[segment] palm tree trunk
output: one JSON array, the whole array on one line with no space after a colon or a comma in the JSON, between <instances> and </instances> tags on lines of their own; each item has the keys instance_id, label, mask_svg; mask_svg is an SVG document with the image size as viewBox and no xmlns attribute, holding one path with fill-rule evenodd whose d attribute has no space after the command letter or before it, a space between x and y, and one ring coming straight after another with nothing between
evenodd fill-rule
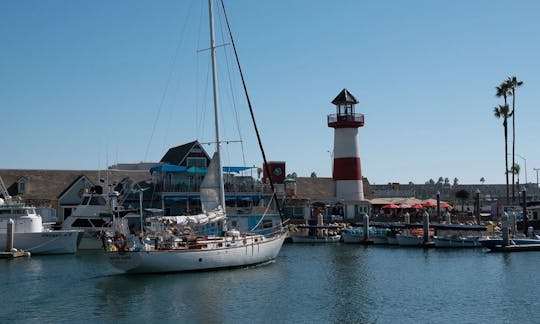
<instances>
[{"instance_id":1,"label":"palm tree trunk","mask_svg":"<svg viewBox=\"0 0 540 324\"><path fill-rule=\"evenodd\" d=\"M515 160L516 154L516 92L515 94L516 89L512 86L512 169L516 164ZM515 199L515 195L514 191L516 186L514 180L514 172L512 172L512 204L516 203Z\"/></svg>"},{"instance_id":2,"label":"palm tree trunk","mask_svg":"<svg viewBox=\"0 0 540 324\"><path fill-rule=\"evenodd\" d=\"M512 169L515 165L515 88L512 88L512 97L513 101L512 108ZM512 204L515 204L515 174L516 173L512 172Z\"/></svg>"},{"instance_id":3,"label":"palm tree trunk","mask_svg":"<svg viewBox=\"0 0 540 324\"><path fill-rule=\"evenodd\" d=\"M506 200L507 206L509 203L509 189L508 162L508 146L507 139L508 135L507 124L507 120L505 116L504 125L503 123L504 128L505 146L505 165L506 189Z\"/></svg>"}]
</instances>

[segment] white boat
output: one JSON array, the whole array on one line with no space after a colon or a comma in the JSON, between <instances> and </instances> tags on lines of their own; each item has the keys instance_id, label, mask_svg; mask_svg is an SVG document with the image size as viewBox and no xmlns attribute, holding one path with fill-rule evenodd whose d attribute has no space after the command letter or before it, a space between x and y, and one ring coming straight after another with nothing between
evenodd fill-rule
<instances>
[{"instance_id":1,"label":"white boat","mask_svg":"<svg viewBox=\"0 0 540 324\"><path fill-rule=\"evenodd\" d=\"M433 239L435 247L444 247L453 248L457 247L461 248L470 247L480 247L482 246L479 240L481 237L473 236L462 236L455 234L452 235L436 236Z\"/></svg>"},{"instance_id":2,"label":"white boat","mask_svg":"<svg viewBox=\"0 0 540 324\"><path fill-rule=\"evenodd\" d=\"M35 208L19 203L15 203L9 202L9 199L0 199L0 251L4 251L10 239L8 236L8 225L11 220L13 223L13 248L29 252L33 254L61 254L76 253L80 237L82 236L82 231L72 230L52 230L44 228L41 216L37 213Z\"/></svg>"},{"instance_id":3,"label":"white boat","mask_svg":"<svg viewBox=\"0 0 540 324\"><path fill-rule=\"evenodd\" d=\"M191 216L165 216L149 219L150 226L144 228L145 233L140 239L130 235L125 222L114 222L115 234L106 240L106 256L112 265L128 273L149 273L172 272L240 267L268 262L276 258L286 237L286 232L280 224L269 233L260 231L265 223L261 220L250 232L242 233L236 229L228 230L226 211L221 207L225 205L223 174L221 162L221 146L217 89L217 80L213 20L213 1L209 0L210 26L210 50L211 54L214 91L214 104L216 139L216 150L201 186L201 198L202 214Z\"/></svg>"},{"instance_id":4,"label":"white boat","mask_svg":"<svg viewBox=\"0 0 540 324\"><path fill-rule=\"evenodd\" d=\"M419 246L423 244L423 237L421 236L415 235L408 233L398 233L400 234L396 234L396 238L398 245L403 246Z\"/></svg>"},{"instance_id":5,"label":"white boat","mask_svg":"<svg viewBox=\"0 0 540 324\"><path fill-rule=\"evenodd\" d=\"M108 229L113 218L112 197L92 191L83 194L80 204L75 209L72 214L65 219L59 227L63 230L79 230L84 232L79 246L79 250L103 250L103 245L100 237L103 232Z\"/></svg>"},{"instance_id":6,"label":"white boat","mask_svg":"<svg viewBox=\"0 0 540 324\"><path fill-rule=\"evenodd\" d=\"M336 243L340 241L341 237L341 235L327 235L323 236L311 235L291 235L291 240L292 238L293 243Z\"/></svg>"},{"instance_id":7,"label":"white boat","mask_svg":"<svg viewBox=\"0 0 540 324\"><path fill-rule=\"evenodd\" d=\"M360 243L365 242L364 238L364 232L363 228L347 228L341 232L341 236L344 243Z\"/></svg>"},{"instance_id":8,"label":"white boat","mask_svg":"<svg viewBox=\"0 0 540 324\"><path fill-rule=\"evenodd\" d=\"M437 235L433 237L435 247L454 248L482 247L480 241L486 230L486 226L479 225L457 224L435 224L434 226Z\"/></svg>"},{"instance_id":9,"label":"white boat","mask_svg":"<svg viewBox=\"0 0 540 324\"><path fill-rule=\"evenodd\" d=\"M341 232L342 239L344 243L366 243L363 227L350 227ZM369 227L368 238L368 243L379 244L388 244L387 234L388 236L389 228Z\"/></svg>"}]
</instances>

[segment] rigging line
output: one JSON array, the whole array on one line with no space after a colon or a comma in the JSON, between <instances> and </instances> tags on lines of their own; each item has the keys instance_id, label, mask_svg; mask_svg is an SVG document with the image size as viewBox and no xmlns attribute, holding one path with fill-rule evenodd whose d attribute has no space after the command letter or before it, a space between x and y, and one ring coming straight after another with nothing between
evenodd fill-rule
<instances>
[{"instance_id":1,"label":"rigging line","mask_svg":"<svg viewBox=\"0 0 540 324\"><path fill-rule=\"evenodd\" d=\"M246 158L245 154L243 138L240 126L239 117L239 113L236 102L236 98L233 86L232 76L230 62L227 49L224 53L226 63L228 80L229 80L229 85L233 110L238 134L240 140L242 156L242 160L243 166L246 166ZM222 39L225 39L224 31L221 27ZM218 15L221 23L222 16ZM219 25L223 26L223 22Z\"/></svg>"},{"instance_id":2,"label":"rigging line","mask_svg":"<svg viewBox=\"0 0 540 324\"><path fill-rule=\"evenodd\" d=\"M157 123L161 114L161 112L172 78L174 71L173 67L176 65L180 47L184 38L185 37L179 37L175 52L170 64L169 68L169 73L167 79L165 88L162 94L160 102L158 106L158 111L154 120L152 127L152 129L149 140L147 144L143 161L147 161L148 154L153 137L155 133ZM185 32L187 25L188 20L187 17L184 21L184 25L182 30L181 35ZM186 12L189 13L190 9L193 5L193 2Z\"/></svg>"},{"instance_id":3,"label":"rigging line","mask_svg":"<svg viewBox=\"0 0 540 324\"><path fill-rule=\"evenodd\" d=\"M266 207L265 211L263 213L261 218L257 224L250 230L253 231L262 223L262 222L267 214L268 211L271 205L272 201L274 198L274 196L272 196L272 197L269 201L269 202Z\"/></svg>"},{"instance_id":4,"label":"rigging line","mask_svg":"<svg viewBox=\"0 0 540 324\"><path fill-rule=\"evenodd\" d=\"M263 158L264 163L264 167L268 175L272 174L268 165L265 152L262 143L259 131L258 130L250 98L248 94L247 88L241 67L239 61L239 59L235 44L230 26L225 8L224 1L220 0L222 6L225 19L231 41L235 55L236 61L239 71L247 101L251 117L255 130L258 142ZM271 177L269 176L269 182L271 187L271 191L275 194L275 190L273 182ZM282 209L278 199L276 199L277 206L280 216L282 216Z\"/></svg>"}]
</instances>

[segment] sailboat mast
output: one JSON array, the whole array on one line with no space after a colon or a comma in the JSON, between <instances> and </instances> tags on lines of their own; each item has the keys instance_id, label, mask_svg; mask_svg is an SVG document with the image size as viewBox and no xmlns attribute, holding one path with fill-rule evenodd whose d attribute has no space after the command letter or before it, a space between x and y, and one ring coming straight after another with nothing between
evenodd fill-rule
<instances>
[{"instance_id":1,"label":"sailboat mast","mask_svg":"<svg viewBox=\"0 0 540 324\"><path fill-rule=\"evenodd\" d=\"M210 46L212 65L213 87L214 110L215 116L215 128L216 146L216 150L218 157L218 172L219 194L220 205L222 206L223 210L225 210L225 198L224 187L222 162L221 147L220 132L219 115L218 92L218 84L216 62L216 51L214 35L213 5L213 0L208 0L209 4L209 11L210 33Z\"/></svg>"}]
</instances>

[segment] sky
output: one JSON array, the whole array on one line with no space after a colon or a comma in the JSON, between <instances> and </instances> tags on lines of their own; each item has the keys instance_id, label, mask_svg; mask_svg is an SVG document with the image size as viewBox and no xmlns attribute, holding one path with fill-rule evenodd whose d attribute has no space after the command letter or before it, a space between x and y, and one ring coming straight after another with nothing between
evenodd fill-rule
<instances>
[{"instance_id":1,"label":"sky","mask_svg":"<svg viewBox=\"0 0 540 324\"><path fill-rule=\"evenodd\" d=\"M331 177L334 129L327 127L327 114L336 113L331 101L345 87L360 101L355 112L365 114L365 126L358 130L362 174L373 184L423 182L447 178L463 183L504 184L505 159L503 121L494 117L493 109L504 102L495 96L495 87L511 75L525 83L517 89L515 117L516 162L521 166L520 181L536 182L540 159L538 144L540 84L540 1L461 0L451 1L412 0L408 1L332 1L284 0L266 1L226 0L227 13L268 161L286 161L286 172L304 176ZM121 0L113 1L31 0L25 1L0 1L0 114L2 122L2 144L0 160L1 169L102 169L114 163L158 162L169 148L195 140L205 143L215 143L210 70L207 2L202 0L163 1ZM223 14L216 14L216 37L219 87L220 119L225 165L262 166L262 160L234 64L230 40L224 40ZM210 154L214 149L212 144L204 146ZM508 152L512 152L510 127Z\"/></svg>"}]
</instances>

